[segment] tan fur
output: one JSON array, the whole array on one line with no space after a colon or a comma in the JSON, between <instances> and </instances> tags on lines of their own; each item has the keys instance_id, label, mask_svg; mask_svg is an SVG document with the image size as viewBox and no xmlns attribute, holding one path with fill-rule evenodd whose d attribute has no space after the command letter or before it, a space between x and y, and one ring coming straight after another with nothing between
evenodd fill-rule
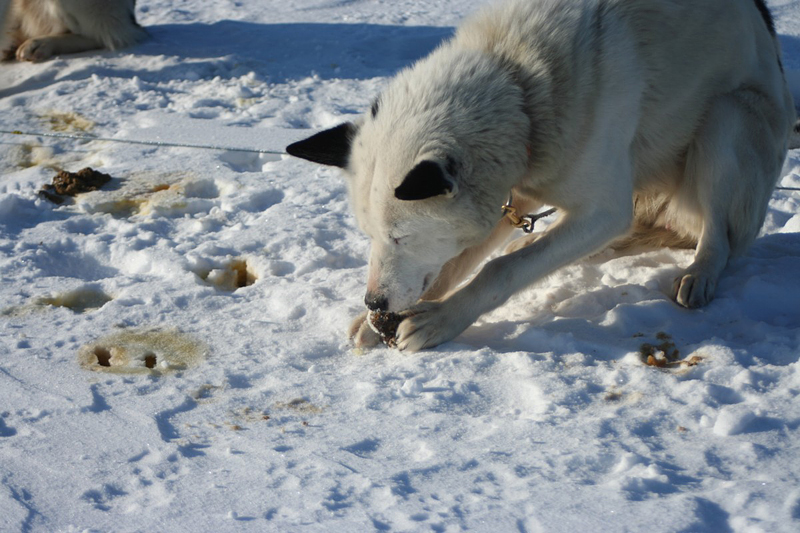
<instances>
[{"instance_id":1,"label":"tan fur","mask_svg":"<svg viewBox=\"0 0 800 533\"><path fill-rule=\"evenodd\" d=\"M136 22L134 15L135 0L1 0L0 5L0 48L4 60L43 61L55 55L75 53L102 48L115 50L129 46L142 39L147 34Z\"/></svg>"}]
</instances>

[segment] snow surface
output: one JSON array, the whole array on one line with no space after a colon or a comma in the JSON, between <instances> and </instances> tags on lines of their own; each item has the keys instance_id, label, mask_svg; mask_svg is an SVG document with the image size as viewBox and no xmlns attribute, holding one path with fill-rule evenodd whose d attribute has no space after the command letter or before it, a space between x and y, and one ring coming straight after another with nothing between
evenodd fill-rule
<instances>
[{"instance_id":1,"label":"snow surface","mask_svg":"<svg viewBox=\"0 0 800 533\"><path fill-rule=\"evenodd\" d=\"M604 253L562 270L484 318L453 342L417 355L381 348L357 354L344 332L362 305L368 240L356 230L338 172L281 156L1 135L0 156L0 531L517 531L788 532L800 529L800 192L775 192L762 236L747 255L730 263L711 306L693 312L676 307L664 293L674 276L692 260L689 251L658 250L626 255ZM280 150L287 143L361 113L394 72L430 51L480 0L140 0L136 14L153 38L129 50L57 58L46 63L0 65L0 128L87 133L103 137L193 142ZM86 165L113 175L112 185L59 208L36 195L60 168L76 171ZM790 80L800 88L800 1L772 1ZM695 363L660 369L642 363L642 345ZM781 185L800 188L800 152L789 157Z\"/></svg>"}]
</instances>

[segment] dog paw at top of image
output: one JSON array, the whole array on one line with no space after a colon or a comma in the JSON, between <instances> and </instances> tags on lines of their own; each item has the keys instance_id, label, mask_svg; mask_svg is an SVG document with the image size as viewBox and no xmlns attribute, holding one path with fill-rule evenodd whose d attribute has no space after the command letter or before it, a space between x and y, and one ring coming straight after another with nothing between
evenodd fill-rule
<instances>
[{"instance_id":1,"label":"dog paw at top of image","mask_svg":"<svg viewBox=\"0 0 800 533\"><path fill-rule=\"evenodd\" d=\"M12 60L37 62L47 60L54 56L77 53L99 49L116 50L130 46L144 39L147 32L135 21L135 0L0 0L0 52L3 60Z\"/></svg>"}]
</instances>

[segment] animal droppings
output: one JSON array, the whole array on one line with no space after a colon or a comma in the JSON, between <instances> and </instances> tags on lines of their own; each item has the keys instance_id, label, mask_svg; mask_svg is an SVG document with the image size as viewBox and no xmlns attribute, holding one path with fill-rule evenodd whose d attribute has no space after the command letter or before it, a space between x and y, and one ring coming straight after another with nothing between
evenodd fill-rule
<instances>
[{"instance_id":1,"label":"animal droppings","mask_svg":"<svg viewBox=\"0 0 800 533\"><path fill-rule=\"evenodd\" d=\"M111 176L88 167L86 167L75 173L61 170L53 179L51 184L44 185L40 191L40 195L57 204L63 203L67 197L73 197L79 194L94 191L99 189L105 184L111 180Z\"/></svg>"},{"instance_id":2,"label":"animal droppings","mask_svg":"<svg viewBox=\"0 0 800 533\"><path fill-rule=\"evenodd\" d=\"M176 330L130 330L106 336L84 346L78 351L78 363L87 370L126 374L147 374L162 375L166 373L186 369L199 364L206 352L204 345L191 337Z\"/></svg>"},{"instance_id":3,"label":"animal droppings","mask_svg":"<svg viewBox=\"0 0 800 533\"><path fill-rule=\"evenodd\" d=\"M648 366L664 367L678 360L681 355L670 335L663 332L658 332L655 338L662 342L658 344L642 343L639 350L642 359Z\"/></svg>"},{"instance_id":4,"label":"animal droppings","mask_svg":"<svg viewBox=\"0 0 800 533\"><path fill-rule=\"evenodd\" d=\"M666 370L684 369L696 366L704 359L700 356L695 355L685 359L680 359L680 352L677 348L670 335L664 332L658 332L655 336L657 340L662 341L658 344L643 343L639 349L639 354L642 362L648 366Z\"/></svg>"}]
</instances>

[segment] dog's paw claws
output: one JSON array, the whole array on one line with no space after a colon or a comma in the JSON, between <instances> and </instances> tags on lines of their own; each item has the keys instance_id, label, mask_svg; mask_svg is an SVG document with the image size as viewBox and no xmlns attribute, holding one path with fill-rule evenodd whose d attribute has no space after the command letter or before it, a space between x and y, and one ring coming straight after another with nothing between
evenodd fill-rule
<instances>
[{"instance_id":1,"label":"dog's paw claws","mask_svg":"<svg viewBox=\"0 0 800 533\"><path fill-rule=\"evenodd\" d=\"M356 348L366 349L376 347L381 341L380 336L370 326L368 322L368 312L363 312L354 319L349 328L348 332L348 336L353 342Z\"/></svg>"},{"instance_id":2,"label":"dog's paw claws","mask_svg":"<svg viewBox=\"0 0 800 533\"><path fill-rule=\"evenodd\" d=\"M19 46L16 53L17 59L21 61L40 62L51 58L53 54L52 46L49 41L42 39L29 39Z\"/></svg>"},{"instance_id":3,"label":"dog's paw claws","mask_svg":"<svg viewBox=\"0 0 800 533\"><path fill-rule=\"evenodd\" d=\"M702 307L706 305L713 299L716 287L715 281L707 276L694 273L688 272L683 275L676 278L673 284L673 299L681 306L692 309Z\"/></svg>"},{"instance_id":4,"label":"dog's paw claws","mask_svg":"<svg viewBox=\"0 0 800 533\"><path fill-rule=\"evenodd\" d=\"M453 339L461 333L472 322L470 321L463 325L453 320L459 314L449 312L447 302L424 302L403 313L408 317L399 325L397 333L397 346L399 350L414 352L433 347Z\"/></svg>"}]
</instances>

